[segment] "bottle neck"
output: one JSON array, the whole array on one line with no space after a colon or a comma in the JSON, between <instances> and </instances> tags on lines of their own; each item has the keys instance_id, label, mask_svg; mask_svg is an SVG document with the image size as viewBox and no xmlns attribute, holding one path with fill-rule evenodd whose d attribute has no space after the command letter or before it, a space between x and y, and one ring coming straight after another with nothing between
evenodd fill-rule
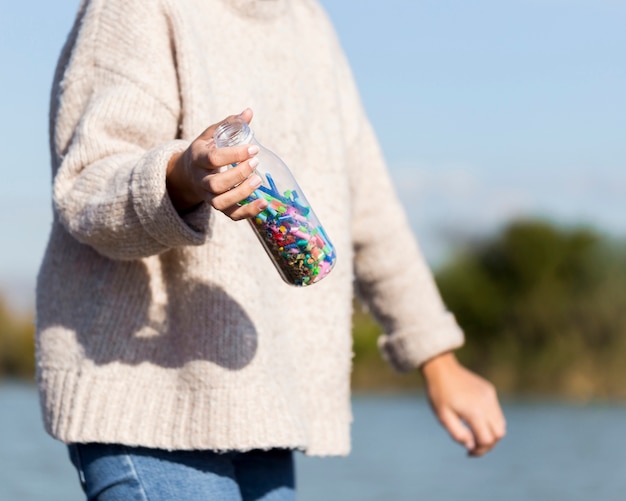
<instances>
[{"instance_id":1,"label":"bottle neck","mask_svg":"<svg viewBox=\"0 0 626 501\"><path fill-rule=\"evenodd\" d=\"M254 142L254 133L247 123L239 117L234 117L228 119L218 126L214 134L214 138L217 146L219 147L234 146L244 144L248 144Z\"/></svg>"}]
</instances>

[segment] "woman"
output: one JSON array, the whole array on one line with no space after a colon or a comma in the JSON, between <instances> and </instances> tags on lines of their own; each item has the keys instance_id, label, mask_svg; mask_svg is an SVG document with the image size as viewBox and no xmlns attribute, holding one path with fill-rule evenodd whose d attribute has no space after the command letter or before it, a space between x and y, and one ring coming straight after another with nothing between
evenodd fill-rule
<instances>
[{"instance_id":1,"label":"woman","mask_svg":"<svg viewBox=\"0 0 626 501\"><path fill-rule=\"evenodd\" d=\"M452 315L446 311L395 196L377 141L363 110L349 68L328 19L315 0L90 0L83 4L59 62L52 93L51 122L54 222L39 276L37 297L38 377L46 430L67 444L89 500L154 499L286 500L294 498L293 450L312 455L346 455L349 451L352 284L387 332L379 342L382 353L397 370L421 369L435 412L449 432L475 456L488 451L504 435L504 422L493 386L460 366L451 351L462 344L463 336ZM212 136L216 126L236 109L246 122L256 110L255 135L289 164L337 249L338 261L330 275L315 285L295 289L282 281L245 220L264 210L263 201L238 206L259 184L254 171L257 151L247 146L216 148Z\"/></svg>"}]
</instances>

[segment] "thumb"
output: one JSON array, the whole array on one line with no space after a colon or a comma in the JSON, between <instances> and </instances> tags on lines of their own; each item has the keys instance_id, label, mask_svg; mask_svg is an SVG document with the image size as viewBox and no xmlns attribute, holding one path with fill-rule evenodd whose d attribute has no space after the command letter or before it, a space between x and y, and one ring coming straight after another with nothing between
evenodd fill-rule
<instances>
[{"instance_id":1,"label":"thumb","mask_svg":"<svg viewBox=\"0 0 626 501\"><path fill-rule=\"evenodd\" d=\"M437 414L441 423L455 441L465 446L465 448L469 451L473 450L476 445L474 436L472 432L459 417L456 413L449 409L443 409Z\"/></svg>"},{"instance_id":2,"label":"thumb","mask_svg":"<svg viewBox=\"0 0 626 501\"><path fill-rule=\"evenodd\" d=\"M246 108L238 115L231 115L220 121L211 125L207 128L199 135L197 139L204 140L212 140L216 129L222 124L237 118L244 120L248 124L250 123L253 117L253 112L251 108Z\"/></svg>"},{"instance_id":3,"label":"thumb","mask_svg":"<svg viewBox=\"0 0 626 501\"><path fill-rule=\"evenodd\" d=\"M246 108L241 112L239 116L245 121L249 124L251 121L253 117L253 112L250 108Z\"/></svg>"}]
</instances>

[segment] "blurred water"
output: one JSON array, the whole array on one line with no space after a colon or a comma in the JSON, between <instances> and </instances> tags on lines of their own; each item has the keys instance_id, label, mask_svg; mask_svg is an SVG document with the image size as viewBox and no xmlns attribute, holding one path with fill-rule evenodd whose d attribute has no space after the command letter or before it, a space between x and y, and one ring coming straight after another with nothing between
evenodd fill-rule
<instances>
[{"instance_id":1,"label":"blurred water","mask_svg":"<svg viewBox=\"0 0 626 501\"><path fill-rule=\"evenodd\" d=\"M542 402L504 402L508 423L508 435L494 452L480 459L467 458L461 449L449 439L433 418L422 396L355 396L354 401L353 453L347 458L306 458L298 455L299 501L402 501L406 500L547 501L622 501L626 499L626 407L617 405L576 406ZM42 431L36 394L32 385L0 384L0 501L78 501L82 499L76 476L67 459L64 447L50 438Z\"/></svg>"}]
</instances>

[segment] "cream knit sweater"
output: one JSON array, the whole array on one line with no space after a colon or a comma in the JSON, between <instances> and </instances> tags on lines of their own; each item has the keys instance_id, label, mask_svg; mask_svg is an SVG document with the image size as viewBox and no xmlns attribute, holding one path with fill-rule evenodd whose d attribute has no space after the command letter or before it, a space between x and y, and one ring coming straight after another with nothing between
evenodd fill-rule
<instances>
[{"instance_id":1,"label":"cream knit sweater","mask_svg":"<svg viewBox=\"0 0 626 501\"><path fill-rule=\"evenodd\" d=\"M408 370L439 353L461 345L463 337L452 316L446 312L393 191L379 147L362 108L349 68L326 16L315 0L92 0L85 3L61 55L52 93L51 116L54 222L39 276L37 293L38 379L46 429L64 442L109 442L173 449L241 450L275 447L297 448L314 455L341 455L349 452L351 339L351 302L354 284L386 330L379 343L385 357L399 370ZM170 155L183 149L209 125L248 106L255 110L254 131L262 143L279 154L290 166L337 249L338 262L332 273L319 283L302 289L286 285L280 278L246 222L234 222L206 205L181 218L166 195L165 172Z\"/></svg>"}]
</instances>

